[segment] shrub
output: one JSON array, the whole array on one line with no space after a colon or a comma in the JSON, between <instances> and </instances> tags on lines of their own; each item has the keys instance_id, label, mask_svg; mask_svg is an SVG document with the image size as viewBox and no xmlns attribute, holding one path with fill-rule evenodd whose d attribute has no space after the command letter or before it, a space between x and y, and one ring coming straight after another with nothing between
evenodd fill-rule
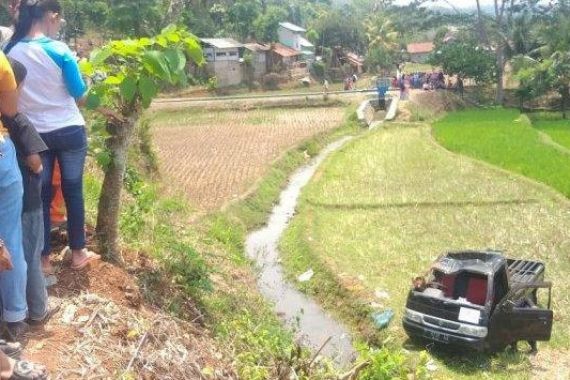
<instances>
[{"instance_id":1,"label":"shrub","mask_svg":"<svg viewBox=\"0 0 570 380\"><path fill-rule=\"evenodd\" d=\"M430 379L431 377L426 367L429 358L426 352L422 351L419 355L412 354L403 350L393 350L386 348L375 349L362 345L358 348L360 355L358 359L370 363L362 371L357 379L364 380L374 380L417 379Z\"/></svg>"},{"instance_id":2,"label":"shrub","mask_svg":"<svg viewBox=\"0 0 570 380\"><path fill-rule=\"evenodd\" d=\"M324 79L325 73L325 64L322 62L314 62L311 67L312 68L312 72L314 76L320 79Z\"/></svg>"},{"instance_id":3,"label":"shrub","mask_svg":"<svg viewBox=\"0 0 570 380\"><path fill-rule=\"evenodd\" d=\"M206 85L207 85L207 90L211 92L213 92L217 91L218 87L218 81L216 76L214 76L209 78Z\"/></svg>"}]
</instances>

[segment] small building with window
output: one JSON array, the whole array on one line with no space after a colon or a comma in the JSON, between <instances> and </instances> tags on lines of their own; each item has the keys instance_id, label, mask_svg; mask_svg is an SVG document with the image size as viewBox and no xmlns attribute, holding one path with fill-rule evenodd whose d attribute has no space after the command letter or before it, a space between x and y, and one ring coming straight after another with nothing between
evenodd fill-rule
<instances>
[{"instance_id":1,"label":"small building with window","mask_svg":"<svg viewBox=\"0 0 570 380\"><path fill-rule=\"evenodd\" d=\"M313 44L305 38L306 29L288 22L279 22L278 33L279 43L301 53L302 59L311 62L315 60L315 48Z\"/></svg>"},{"instance_id":2,"label":"small building with window","mask_svg":"<svg viewBox=\"0 0 570 380\"><path fill-rule=\"evenodd\" d=\"M209 74L216 77L219 87L225 87L240 84L243 76L242 71L242 63L240 58L242 54L243 45L235 40L230 38L200 38L205 58L207 63L206 67Z\"/></svg>"},{"instance_id":3,"label":"small building with window","mask_svg":"<svg viewBox=\"0 0 570 380\"><path fill-rule=\"evenodd\" d=\"M271 48L270 46L257 43L249 43L244 45L245 50L244 57L244 61L246 56L245 54L249 54L251 57L251 64L253 71L253 79L259 80L267 73L270 68L271 60L270 54L271 52Z\"/></svg>"}]
</instances>

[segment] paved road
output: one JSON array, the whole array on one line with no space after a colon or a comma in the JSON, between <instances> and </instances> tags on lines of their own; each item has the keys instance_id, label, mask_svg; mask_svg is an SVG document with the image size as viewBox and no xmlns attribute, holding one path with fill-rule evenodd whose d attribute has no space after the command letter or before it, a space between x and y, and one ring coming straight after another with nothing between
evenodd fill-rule
<instances>
[{"instance_id":1,"label":"paved road","mask_svg":"<svg viewBox=\"0 0 570 380\"><path fill-rule=\"evenodd\" d=\"M193 107L224 107L256 105L297 105L301 103L316 104L323 103L323 92L312 92L310 93L276 94L266 95L227 96L219 97L195 97L173 98L160 98L155 100L151 107L156 110L163 109L171 109ZM329 92L328 97L329 101L348 101L358 100L367 96L367 95L375 93L375 90L364 89L366 90L344 91Z\"/></svg>"}]
</instances>

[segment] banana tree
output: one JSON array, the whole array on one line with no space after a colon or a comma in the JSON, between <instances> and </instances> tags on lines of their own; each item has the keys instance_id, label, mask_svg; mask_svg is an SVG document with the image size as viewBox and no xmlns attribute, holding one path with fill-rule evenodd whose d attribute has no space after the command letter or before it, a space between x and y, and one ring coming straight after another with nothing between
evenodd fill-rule
<instances>
[{"instance_id":1,"label":"banana tree","mask_svg":"<svg viewBox=\"0 0 570 380\"><path fill-rule=\"evenodd\" d=\"M186 68L189 60L200 66L203 61L203 55L197 38L185 30L170 25L158 35L152 38L129 39L113 41L92 53L89 60L80 63L82 73L93 80L86 102L88 108L100 110L107 114L105 147L108 159L105 166L103 184L98 206L96 233L100 251L107 260L122 262L119 243L119 220L123 182L126 168L129 146L136 124L145 109L149 107L163 84L174 85L187 83Z\"/></svg>"}]
</instances>

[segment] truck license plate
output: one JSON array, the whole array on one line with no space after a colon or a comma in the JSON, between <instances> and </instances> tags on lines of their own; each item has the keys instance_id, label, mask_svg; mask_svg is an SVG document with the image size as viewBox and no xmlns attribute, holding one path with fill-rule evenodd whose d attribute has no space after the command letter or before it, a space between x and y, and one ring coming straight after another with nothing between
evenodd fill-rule
<instances>
[{"instance_id":1,"label":"truck license plate","mask_svg":"<svg viewBox=\"0 0 570 380\"><path fill-rule=\"evenodd\" d=\"M448 343L449 341L449 336L448 334L432 331L427 331L427 337L432 340L444 343Z\"/></svg>"}]
</instances>

